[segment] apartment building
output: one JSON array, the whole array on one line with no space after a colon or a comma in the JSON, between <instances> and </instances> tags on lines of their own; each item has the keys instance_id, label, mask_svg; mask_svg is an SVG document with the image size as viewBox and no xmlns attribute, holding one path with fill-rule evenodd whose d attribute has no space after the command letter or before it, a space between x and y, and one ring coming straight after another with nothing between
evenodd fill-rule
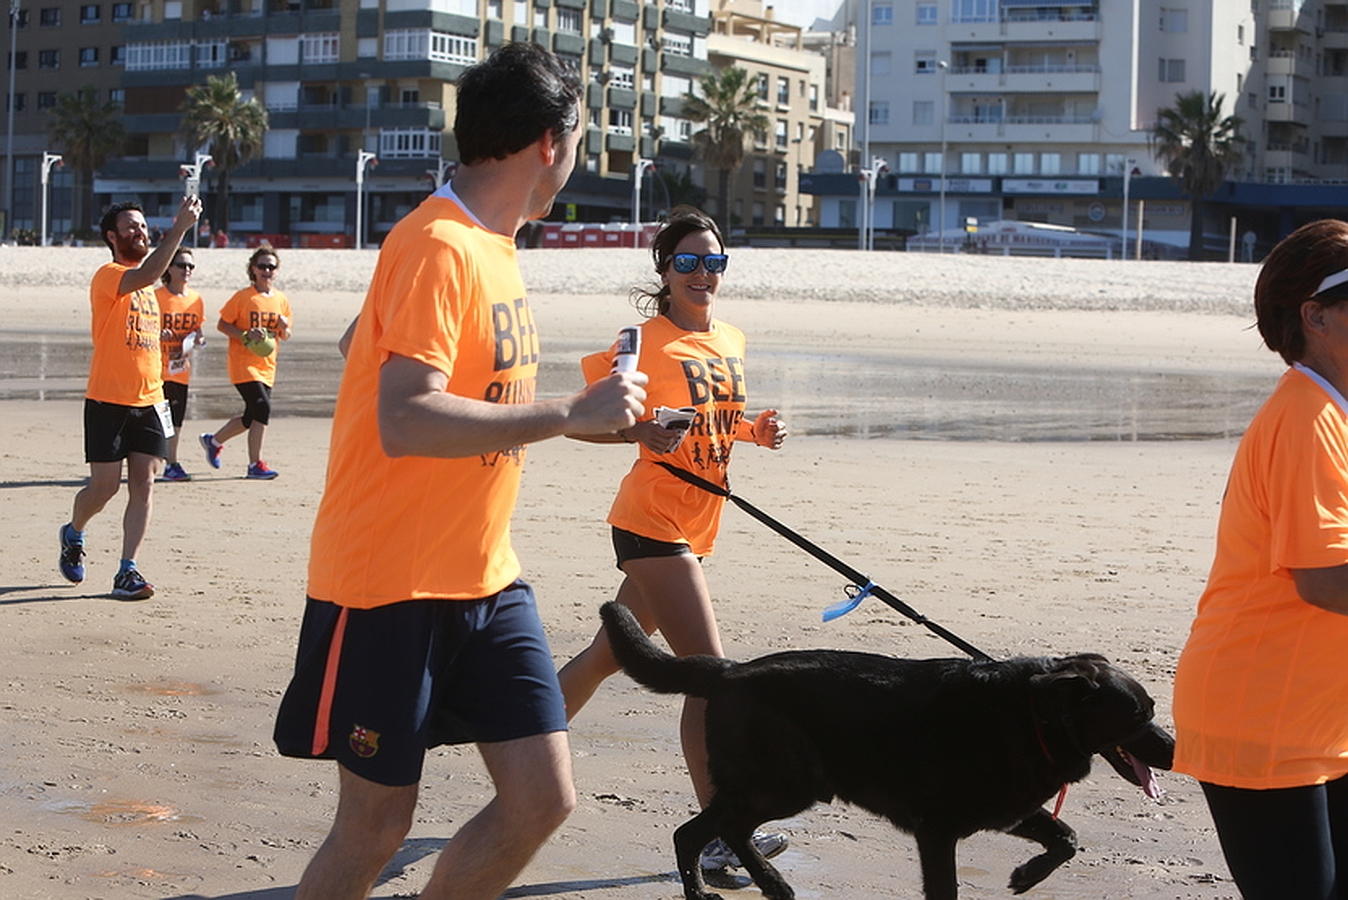
<instances>
[{"instance_id":1,"label":"apartment building","mask_svg":"<svg viewBox=\"0 0 1348 900\"><path fill-rule=\"evenodd\" d=\"M638 158L660 159L676 170L691 160L690 124L681 117L680 87L708 71L706 45L710 27L708 0L454 0L139 0L134 5L53 3L65 23L92 6L114 30L98 47L101 70L78 72L79 53L65 50L50 74L59 73L74 87L91 80L125 104L126 154L105 164L94 185L100 202L135 197L155 219L170 217L182 188L177 166L193 158L180 133L180 105L188 88L212 75L234 72L246 96L255 97L268 108L270 126L261 156L231 176L231 233L291 236L296 242L327 245L354 238L356 158L361 149L379 156L365 180L367 240L375 241L425 195L445 160L454 160L452 82L467 67L507 40L536 40L570 62L586 79L587 120L577 170L555 209L585 222L628 218L632 167ZM18 186L28 178L30 148L45 147L45 121L33 114L16 125L25 142L16 141L16 222L23 223L35 215ZM29 24L15 34L30 67L37 64L41 30ZM32 21L44 13L43 0L29 0ZM208 169L202 190L209 195L212 180ZM61 46L82 46L83 34Z\"/></svg>"},{"instance_id":2,"label":"apartment building","mask_svg":"<svg viewBox=\"0 0 1348 900\"><path fill-rule=\"evenodd\" d=\"M772 9L758 0L718 0L712 14L713 30L708 39L708 57L713 69L739 67L749 73L770 126L766 131L753 135L742 166L732 175L730 191L731 221L742 226L814 226L818 221L814 196L800 193L800 178L824 149L846 153L852 142L852 113L828 105L827 56L806 47L804 28L775 20ZM706 172L708 186L715 184L715 172ZM710 197L706 203L714 210L717 201Z\"/></svg>"},{"instance_id":3,"label":"apartment building","mask_svg":"<svg viewBox=\"0 0 1348 900\"><path fill-rule=\"evenodd\" d=\"M1151 198L1146 209L1148 237L1177 245L1187 243L1189 208L1153 156L1148 139L1158 109L1172 105L1178 93L1196 91L1225 95L1224 111L1244 118L1245 159L1230 181L1258 185L1332 181L1348 178L1348 2L1321 0L853 0L839 24L857 31L857 81L861 158L882 158L890 173L879 182L874 209L874 226L923 232L961 227L967 218L1030 220L1107 231L1122 226L1124 189ZM856 185L816 178L809 187L825 194L820 210L825 224L855 226L861 201ZM1303 191L1233 190L1223 195L1234 204L1270 209L1279 229L1297 217L1293 207L1313 198ZM1227 210L1216 209L1208 229L1221 234Z\"/></svg>"},{"instance_id":4,"label":"apartment building","mask_svg":"<svg viewBox=\"0 0 1348 900\"><path fill-rule=\"evenodd\" d=\"M14 17L6 17L3 38L5 67L0 73L6 114L3 153L13 143L12 182L4 178L9 166L0 169L0 184L6 192L0 202L12 208L15 215L6 218L0 235L8 235L13 227L36 229L40 203L39 193L41 156L48 150L47 119L60 94L77 91L86 85L96 85L100 99L121 102L120 75L124 52L122 25L134 16L133 3L80 3L31 0L20 4ZM74 181L73 173L66 168L52 170L53 203L49 213L53 229L60 232L70 231L70 196Z\"/></svg>"}]
</instances>

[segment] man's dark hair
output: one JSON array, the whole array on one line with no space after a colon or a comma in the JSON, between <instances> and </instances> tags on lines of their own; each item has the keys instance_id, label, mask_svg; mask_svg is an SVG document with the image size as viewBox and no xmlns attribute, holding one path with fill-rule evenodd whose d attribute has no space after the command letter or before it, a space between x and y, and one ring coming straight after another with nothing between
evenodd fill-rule
<instances>
[{"instance_id":1,"label":"man's dark hair","mask_svg":"<svg viewBox=\"0 0 1348 900\"><path fill-rule=\"evenodd\" d=\"M116 248L107 236L108 231L117 231L117 219L122 212L136 211L144 213L143 208L135 202L127 201L114 204L108 207L100 221L100 236L116 258Z\"/></svg>"},{"instance_id":2,"label":"man's dark hair","mask_svg":"<svg viewBox=\"0 0 1348 900\"><path fill-rule=\"evenodd\" d=\"M549 132L558 137L568 134L579 125L579 105L582 95L582 85L577 73L552 53L536 43L515 42L503 45L486 59L463 72L457 82L457 104L453 130L462 163L467 164L494 159L503 159L528 147Z\"/></svg>"}]
</instances>

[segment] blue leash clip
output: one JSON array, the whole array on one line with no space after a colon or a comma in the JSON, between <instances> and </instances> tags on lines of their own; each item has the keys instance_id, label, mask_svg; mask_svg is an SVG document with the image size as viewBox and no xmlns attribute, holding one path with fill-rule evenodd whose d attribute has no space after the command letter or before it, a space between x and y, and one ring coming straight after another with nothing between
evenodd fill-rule
<instances>
[{"instance_id":1,"label":"blue leash clip","mask_svg":"<svg viewBox=\"0 0 1348 900\"><path fill-rule=\"evenodd\" d=\"M869 581L863 588L853 583L844 587L846 598L825 608L822 614L822 621L826 623L835 620L857 608L868 595L872 593L877 586L873 581Z\"/></svg>"}]
</instances>

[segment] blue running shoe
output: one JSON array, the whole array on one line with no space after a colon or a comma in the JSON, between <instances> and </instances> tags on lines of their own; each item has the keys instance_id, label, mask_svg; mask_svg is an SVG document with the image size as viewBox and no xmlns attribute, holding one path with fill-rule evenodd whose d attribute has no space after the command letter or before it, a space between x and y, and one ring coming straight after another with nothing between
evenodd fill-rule
<instances>
[{"instance_id":1,"label":"blue running shoe","mask_svg":"<svg viewBox=\"0 0 1348 900\"><path fill-rule=\"evenodd\" d=\"M211 467L217 469L221 468L221 462L220 458L223 447L215 442L213 434L209 433L204 433L199 436L199 440L205 453L206 460Z\"/></svg>"},{"instance_id":2,"label":"blue running shoe","mask_svg":"<svg viewBox=\"0 0 1348 900\"><path fill-rule=\"evenodd\" d=\"M183 482L191 480L191 475L186 472L177 461L168 464L158 480L165 482Z\"/></svg>"},{"instance_id":3,"label":"blue running shoe","mask_svg":"<svg viewBox=\"0 0 1348 900\"><path fill-rule=\"evenodd\" d=\"M257 480L270 480L278 477L279 473L267 465L265 461L259 460L258 462L250 464L247 469L246 478Z\"/></svg>"},{"instance_id":4,"label":"blue running shoe","mask_svg":"<svg viewBox=\"0 0 1348 900\"><path fill-rule=\"evenodd\" d=\"M59 568L62 575L70 582L78 584L84 580L85 572L83 561L85 554L83 542L71 539L68 535L69 524L60 526L59 532L60 548Z\"/></svg>"}]
</instances>

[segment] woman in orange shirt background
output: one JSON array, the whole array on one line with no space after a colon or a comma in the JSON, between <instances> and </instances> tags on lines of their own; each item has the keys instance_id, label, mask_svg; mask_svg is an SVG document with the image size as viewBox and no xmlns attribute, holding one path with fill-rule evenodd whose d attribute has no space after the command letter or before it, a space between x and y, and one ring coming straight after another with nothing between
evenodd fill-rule
<instances>
[{"instance_id":1,"label":"woman in orange shirt background","mask_svg":"<svg viewBox=\"0 0 1348 900\"><path fill-rule=\"evenodd\" d=\"M272 480L280 474L261 459L261 450L271 411L271 397L276 373L279 342L290 339L293 313L287 296L274 286L280 258L272 247L259 247L246 264L251 286L234 293L221 311L217 329L229 338L228 375L244 402L244 413L230 419L213 434L204 432L199 438L209 465L217 470L221 465L221 453L225 442L246 432L249 460L245 477L257 480ZM270 339L269 346L257 342Z\"/></svg>"},{"instance_id":2,"label":"woman in orange shirt background","mask_svg":"<svg viewBox=\"0 0 1348 900\"><path fill-rule=\"evenodd\" d=\"M1177 669L1174 702L1177 744L1174 768L1200 780L1231 874L1246 900L1348 897L1348 664L1348 449L1348 227L1346 222L1325 219L1299 228L1272 250L1259 275L1254 296L1258 328L1267 346L1290 365L1240 441L1223 497L1213 565Z\"/></svg>"},{"instance_id":3,"label":"woman in orange shirt background","mask_svg":"<svg viewBox=\"0 0 1348 900\"><path fill-rule=\"evenodd\" d=\"M649 634L658 629L677 655L724 655L700 558L711 553L725 499L691 484L661 466L667 464L724 487L732 446L743 440L776 450L788 434L775 409L764 410L751 419L745 413L744 334L712 314L728 259L716 222L700 211L686 207L676 209L652 242L652 255L661 285L656 291L632 291L639 310L645 314L637 368L649 377L644 418L618 434L579 438L598 443L637 443L640 455L621 484L608 517L619 569L625 574L616 598L630 608ZM576 715L604 679L619 670L602 625L591 644L558 672L569 719ZM687 697L684 704L680 733L684 756L699 804L705 808L714 793L706 765L704 699ZM718 837L703 853L703 870L714 871L740 862ZM582 360L587 383L606 376L613 365L614 349ZM691 410L692 418L683 430L664 427L654 417L658 407ZM754 844L766 858L782 851L787 843L783 834L754 834Z\"/></svg>"},{"instance_id":4,"label":"woman in orange shirt background","mask_svg":"<svg viewBox=\"0 0 1348 900\"><path fill-rule=\"evenodd\" d=\"M202 328L204 309L202 296L189 286L195 267L193 250L181 247L161 279L163 283L156 290L156 298L159 304L162 324L161 345L163 352L163 387L175 432L168 442L168 454L165 469L158 480L172 482L188 481L192 478L179 463L177 452L188 399L193 351L184 352L184 342L191 335L194 349L205 344Z\"/></svg>"}]
</instances>

